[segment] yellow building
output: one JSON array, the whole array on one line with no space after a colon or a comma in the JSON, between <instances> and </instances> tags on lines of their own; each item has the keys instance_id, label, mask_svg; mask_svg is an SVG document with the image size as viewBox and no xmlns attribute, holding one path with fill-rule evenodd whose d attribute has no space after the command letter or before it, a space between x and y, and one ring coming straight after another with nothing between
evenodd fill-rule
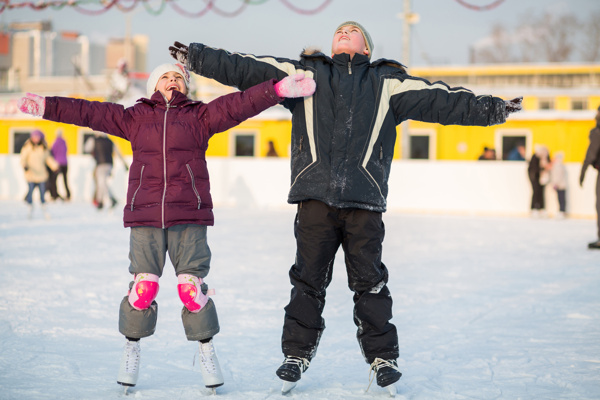
<instances>
[{"instance_id":1,"label":"yellow building","mask_svg":"<svg viewBox=\"0 0 600 400\"><path fill-rule=\"evenodd\" d=\"M409 73L433 81L440 80L450 85L467 87L477 94L490 94L506 99L523 96L524 111L512 115L505 124L489 127L444 126L413 121L408 122L408 140L400 140L403 131L399 126L395 158L401 158L402 142L410 146L409 158L437 160L477 160L484 147L495 148L499 160L506 159L510 151L520 142L525 146L527 158L532 153L535 144L546 144L551 152L564 151L566 162L579 162L583 159L588 143L588 134L594 123L594 117L600 102L600 64L552 64L536 65L519 64L515 65L477 65L461 67L414 67ZM226 132L216 135L211 140L207 155L218 157L266 157L271 145L280 157L289 157L291 124L289 111L278 105ZM0 154L16 154L33 129L42 129L51 145L58 130L62 131L69 147L69 154L83 154L83 144L87 136L93 134L89 129L32 118L19 112L15 106L21 92L0 96ZM208 101L217 96L232 91L207 79L196 77L194 90L198 98ZM126 141L116 139L117 144L125 155L131 155L131 149Z\"/></svg>"}]
</instances>

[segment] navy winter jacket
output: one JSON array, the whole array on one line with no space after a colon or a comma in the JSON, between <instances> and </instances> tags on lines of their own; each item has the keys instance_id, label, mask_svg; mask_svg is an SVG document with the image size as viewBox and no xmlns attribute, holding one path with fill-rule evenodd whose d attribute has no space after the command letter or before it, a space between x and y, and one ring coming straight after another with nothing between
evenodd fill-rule
<instances>
[{"instance_id":1,"label":"navy winter jacket","mask_svg":"<svg viewBox=\"0 0 600 400\"><path fill-rule=\"evenodd\" d=\"M224 84L244 89L266 79L281 79L288 75L302 73L316 80L316 91L313 96L299 99L286 99L282 104L292 112L291 184L288 200L291 204L312 198L340 208L352 207L382 212L386 210L389 176L396 137L396 126L407 119L444 124L488 126L505 122L505 104L502 99L490 96L477 96L465 88L451 88L441 82L430 83L426 80L407 75L402 65L394 61L382 59L371 63L367 56L357 54L351 59L348 54L335 55L333 59L321 53L301 55L300 61L281 58L229 52L209 47L199 43L189 45L189 69L201 75L214 79Z\"/></svg>"},{"instance_id":2,"label":"navy winter jacket","mask_svg":"<svg viewBox=\"0 0 600 400\"><path fill-rule=\"evenodd\" d=\"M216 133L225 131L281 101L274 89L273 80L256 85L246 90L222 96L207 104L189 99L179 91L174 91L170 102L166 103L161 93L157 91L150 99L141 99L133 106L128 108L112 103L93 102L79 99L55 97L47 97L44 118L54 121L84 126L126 139L131 142L134 163L130 166L126 205L124 211L124 223L125 227L146 226L165 228L180 224L214 225L209 178L205 155L210 137Z\"/></svg>"}]
</instances>

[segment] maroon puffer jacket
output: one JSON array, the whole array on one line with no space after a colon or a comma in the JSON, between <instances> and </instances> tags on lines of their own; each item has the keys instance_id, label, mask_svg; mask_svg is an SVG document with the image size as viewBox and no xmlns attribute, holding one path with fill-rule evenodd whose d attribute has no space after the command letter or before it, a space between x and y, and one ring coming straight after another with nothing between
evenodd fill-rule
<instances>
[{"instance_id":1,"label":"maroon puffer jacket","mask_svg":"<svg viewBox=\"0 0 600 400\"><path fill-rule=\"evenodd\" d=\"M168 105L158 90L150 99L140 99L133 107L127 108L117 104L58 97L46 97L44 119L83 126L123 138L131 142L133 153L133 162L130 168L126 205L124 211L124 227L147 226L164 228L180 224L214 225L209 178L205 156L209 139L213 134L227 130L283 100L276 95L273 85L275 81L271 80L243 91L225 95L207 104L190 100L180 92L174 92Z\"/></svg>"}]
</instances>

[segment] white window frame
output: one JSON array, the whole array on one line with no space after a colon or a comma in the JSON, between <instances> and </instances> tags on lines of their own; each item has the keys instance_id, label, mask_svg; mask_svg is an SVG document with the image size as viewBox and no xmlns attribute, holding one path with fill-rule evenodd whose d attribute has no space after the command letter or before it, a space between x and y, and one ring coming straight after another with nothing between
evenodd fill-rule
<instances>
[{"instance_id":1,"label":"white window frame","mask_svg":"<svg viewBox=\"0 0 600 400\"><path fill-rule=\"evenodd\" d=\"M517 129L497 129L495 132L495 147L497 155L501 156L504 152L503 145L503 137L510 136L510 137L523 136L525 137L526 156L526 160L528 155L532 153L532 131L528 129L522 128ZM502 157L498 160L502 162Z\"/></svg>"},{"instance_id":2,"label":"white window frame","mask_svg":"<svg viewBox=\"0 0 600 400\"><path fill-rule=\"evenodd\" d=\"M416 136L429 136L429 155L428 160L437 160L437 132L435 129L427 128L419 128L415 129L411 128L409 132L409 137ZM420 160L418 159L414 159L410 158L410 148L409 149L409 160ZM410 146L410 140L408 144Z\"/></svg>"},{"instance_id":3,"label":"white window frame","mask_svg":"<svg viewBox=\"0 0 600 400\"><path fill-rule=\"evenodd\" d=\"M240 129L236 130L230 130L229 151L229 155L234 158L239 157L244 157L248 158L253 157L257 157L258 148L259 142L259 131L255 129ZM236 156L236 138L239 136L247 136L252 134L253 138L253 154L250 156Z\"/></svg>"}]
</instances>

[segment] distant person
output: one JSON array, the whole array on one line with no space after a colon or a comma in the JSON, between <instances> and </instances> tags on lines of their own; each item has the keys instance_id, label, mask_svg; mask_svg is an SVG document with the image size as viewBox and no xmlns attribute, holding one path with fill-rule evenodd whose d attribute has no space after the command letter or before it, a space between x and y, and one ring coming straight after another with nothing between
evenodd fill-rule
<instances>
[{"instance_id":1,"label":"distant person","mask_svg":"<svg viewBox=\"0 0 600 400\"><path fill-rule=\"evenodd\" d=\"M92 155L96 163L94 174L95 189L93 202L95 207L99 210L103 209L105 199L110 199L110 208L114 208L117 204L117 200L113 194L109 184L109 179L112 174L113 164L113 154L117 154L125 166L128 171L127 163L118 148L106 134L101 132L95 132L94 136L89 138L86 144L86 151Z\"/></svg>"},{"instance_id":2,"label":"distant person","mask_svg":"<svg viewBox=\"0 0 600 400\"><path fill-rule=\"evenodd\" d=\"M564 163L564 152L559 151L555 154L551 163L550 176L550 184L556 192L559 206L559 210L556 216L559 219L565 218L566 214L566 192L568 180L567 179L567 170Z\"/></svg>"},{"instance_id":3,"label":"distant person","mask_svg":"<svg viewBox=\"0 0 600 400\"><path fill-rule=\"evenodd\" d=\"M268 150L266 156L267 157L277 157L279 156L275 148L274 143L271 139L268 143Z\"/></svg>"},{"instance_id":4,"label":"distant person","mask_svg":"<svg viewBox=\"0 0 600 400\"><path fill-rule=\"evenodd\" d=\"M496 156L495 149L485 146L483 152L478 159L479 160L496 160Z\"/></svg>"},{"instance_id":5,"label":"distant person","mask_svg":"<svg viewBox=\"0 0 600 400\"><path fill-rule=\"evenodd\" d=\"M507 160L510 161L525 161L526 151L524 144L520 144L516 146L508 153Z\"/></svg>"},{"instance_id":6,"label":"distant person","mask_svg":"<svg viewBox=\"0 0 600 400\"><path fill-rule=\"evenodd\" d=\"M595 169L600 170L600 106L598 109L595 119L596 126L590 131L589 138L589 145L582 165L579 182L581 186L583 186L586 170L591 164ZM593 249L600 249L600 172L596 177L596 201L597 223L597 233L598 239L595 241L588 244L588 248Z\"/></svg>"},{"instance_id":7,"label":"distant person","mask_svg":"<svg viewBox=\"0 0 600 400\"><path fill-rule=\"evenodd\" d=\"M30 137L24 144L21 150L20 157L20 162L25 172L25 176L28 186L28 192L25 199L29 207L28 216L30 219L33 214L33 193L36 187L39 191L41 206L44 215L47 219L51 216L47 212L45 204L45 200L46 184L49 177L48 168L52 171L58 170L59 166L51 155L43 133L39 130L35 130L31 132Z\"/></svg>"},{"instance_id":8,"label":"distant person","mask_svg":"<svg viewBox=\"0 0 600 400\"><path fill-rule=\"evenodd\" d=\"M303 52L298 60L231 52L197 43L186 46L177 42L169 49L173 57L189 65L192 71L227 85L243 89L269 78L279 79L299 73L315 77L317 85L315 95L301 99L287 99L283 104L292 114L291 147L291 181L288 203L298 204L294 226L297 248L295 261L289 272L292 288L284 319L281 347L284 359L275 374L282 380L282 393L293 389L315 356L325 325L322 316L334 258L339 247L344 249L349 288L353 292L354 316L360 350L378 385L395 394L395 383L402 377L397 362L400 349L396 327L392 323L392 299L388 286L388 269L382 262L382 244L385 233L382 214L386 209L389 177L397 134L396 126L407 119L443 124L487 126L504 123L509 113L521 110L521 98L508 101L492 96L478 96L463 88L452 88L441 82L431 83L424 79L410 76L400 63L386 59L371 61L373 41L362 25L354 21L347 21L334 28L330 55L314 50Z\"/></svg>"},{"instance_id":9,"label":"distant person","mask_svg":"<svg viewBox=\"0 0 600 400\"><path fill-rule=\"evenodd\" d=\"M130 228L129 272L133 275L128 294L121 302L119 313L119 330L126 340L117 382L127 388L136 385L139 375L140 339L153 335L157 324L157 297L167 253L177 275L179 297L184 305L181 316L187 340L198 342L202 376L206 387L213 388L223 385L224 381L212 339L220 330L216 309L204 280L210 269L211 252L207 242L207 227L215 224L206 156L209 140L214 134L225 131L277 104L287 97L311 95L314 91L314 80L297 75L277 81L268 79L244 91L235 92L205 103L188 98L190 79L187 69L179 64L161 64L151 72L147 82L147 96L128 109L119 104L60 97L44 97L28 94L19 101L21 111L55 121L89 127L95 131L108 132L129 141L133 151L133 162L129 172L127 204L124 210L124 226Z\"/></svg>"},{"instance_id":10,"label":"distant person","mask_svg":"<svg viewBox=\"0 0 600 400\"><path fill-rule=\"evenodd\" d=\"M532 188L531 213L531 217L543 217L546 215L545 204L545 186L549 183L550 179L549 170L551 166L548 150L546 146L537 144L539 145L535 145L535 150L528 164L528 175Z\"/></svg>"},{"instance_id":11,"label":"distant person","mask_svg":"<svg viewBox=\"0 0 600 400\"><path fill-rule=\"evenodd\" d=\"M53 200L59 199L69 201L71 196L70 190L69 188L67 175L68 169L67 145L62 135L62 131L58 129L56 138L51 149L51 153L53 157L59 165L59 167L57 171L50 174L48 182L48 189ZM59 195L57 185L57 179L59 175L62 175L65 189L65 196L63 197Z\"/></svg>"}]
</instances>

